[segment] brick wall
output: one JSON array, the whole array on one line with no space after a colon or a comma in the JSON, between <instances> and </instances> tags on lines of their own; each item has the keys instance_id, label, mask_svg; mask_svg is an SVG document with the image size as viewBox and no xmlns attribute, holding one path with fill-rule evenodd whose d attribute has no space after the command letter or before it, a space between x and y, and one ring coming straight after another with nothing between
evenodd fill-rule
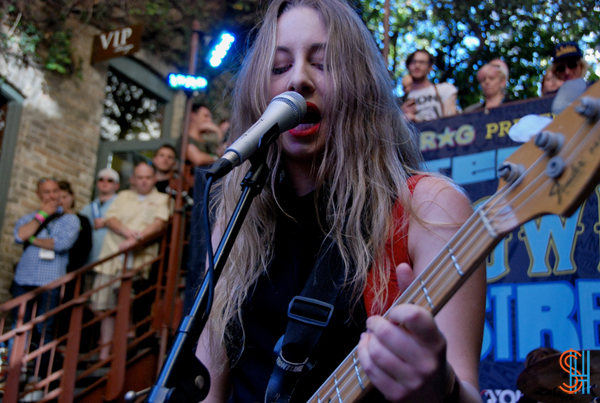
<instances>
[{"instance_id":1,"label":"brick wall","mask_svg":"<svg viewBox=\"0 0 600 403\"><path fill-rule=\"evenodd\" d=\"M87 26L77 26L74 22L73 30L78 33L73 39L74 59L82 61L81 77L67 77L35 67L26 67L12 63L7 64L0 57L0 76L6 77L6 82L21 93L25 99L19 129L3 225L0 231L0 303L10 299L10 287L14 273L13 268L21 255L22 247L14 243L13 230L18 218L38 208L39 202L35 193L39 177L53 177L70 181L76 194L76 211L88 203L92 195L100 134L100 120L102 115L108 67L108 61L89 65L93 36L99 33L97 29ZM174 113L171 134L174 138L180 134L186 96L181 93L174 98ZM143 50L134 56L155 67L162 77L174 70Z\"/></svg>"}]
</instances>

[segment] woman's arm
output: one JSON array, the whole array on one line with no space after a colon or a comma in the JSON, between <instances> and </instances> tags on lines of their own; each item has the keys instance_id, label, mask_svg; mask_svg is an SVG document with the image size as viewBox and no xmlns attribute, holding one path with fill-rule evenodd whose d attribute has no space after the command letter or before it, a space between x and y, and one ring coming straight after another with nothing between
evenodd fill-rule
<instances>
[{"instance_id":1,"label":"woman's arm","mask_svg":"<svg viewBox=\"0 0 600 403\"><path fill-rule=\"evenodd\" d=\"M434 319L428 311L415 305L401 305L394 308L388 321L378 316L371 317L367 324L369 331L364 334L359 345L359 356L363 367L377 388L391 401L404 402L450 402L445 399L451 395L455 375L459 381L458 399L451 402L481 402L478 387L478 368L482 337L485 308L485 273L480 267L452 298ZM413 268L404 263L398 267L397 272L401 289L405 289L415 277L419 275L472 213L472 209L467 197L450 183L440 178L427 177L420 180L413 194L414 213L409 222L408 246Z\"/></svg>"},{"instance_id":2,"label":"woman's arm","mask_svg":"<svg viewBox=\"0 0 600 403\"><path fill-rule=\"evenodd\" d=\"M224 346L222 346L220 351L216 352L210 347L209 343L208 328L207 328L201 335L197 345L196 356L209 372L211 384L208 396L203 402L208 403L225 403L229 397L230 392L229 383L229 377L226 369L222 368L223 364L222 362L215 362L215 357L227 357Z\"/></svg>"}]
</instances>

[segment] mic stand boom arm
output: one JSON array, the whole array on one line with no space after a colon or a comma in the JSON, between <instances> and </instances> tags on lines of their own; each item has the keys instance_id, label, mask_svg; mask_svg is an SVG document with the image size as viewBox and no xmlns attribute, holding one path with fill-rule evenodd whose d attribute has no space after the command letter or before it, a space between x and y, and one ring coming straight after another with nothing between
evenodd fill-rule
<instances>
[{"instance_id":1,"label":"mic stand boom arm","mask_svg":"<svg viewBox=\"0 0 600 403\"><path fill-rule=\"evenodd\" d=\"M209 316L213 289L220 275L253 200L262 190L268 176L269 169L266 163L266 151L252 158L252 165L241 185L243 190L235 210L229 222L217 249L214 260L214 281L209 280L209 276L205 276L188 315L183 318L179 326L174 343L167 357L155 384L151 389L146 402L151 403L177 402L182 403L196 403L205 399L210 387L210 377L208 371L195 355L195 349L196 343L205 326ZM206 188L210 189L213 177L209 177ZM204 199L205 207L207 209L208 199ZM210 233L207 238L210 244Z\"/></svg>"}]
</instances>

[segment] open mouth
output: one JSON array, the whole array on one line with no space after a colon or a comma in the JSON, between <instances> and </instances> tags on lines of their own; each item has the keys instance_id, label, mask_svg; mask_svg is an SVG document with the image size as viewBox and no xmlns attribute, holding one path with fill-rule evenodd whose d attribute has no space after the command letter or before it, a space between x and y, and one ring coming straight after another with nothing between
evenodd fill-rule
<instances>
[{"instance_id":1,"label":"open mouth","mask_svg":"<svg viewBox=\"0 0 600 403\"><path fill-rule=\"evenodd\" d=\"M306 136L314 134L318 131L320 124L321 114L317 106L313 103L307 102L307 111L304 117L299 125L293 129L289 130L289 133L295 136Z\"/></svg>"}]
</instances>

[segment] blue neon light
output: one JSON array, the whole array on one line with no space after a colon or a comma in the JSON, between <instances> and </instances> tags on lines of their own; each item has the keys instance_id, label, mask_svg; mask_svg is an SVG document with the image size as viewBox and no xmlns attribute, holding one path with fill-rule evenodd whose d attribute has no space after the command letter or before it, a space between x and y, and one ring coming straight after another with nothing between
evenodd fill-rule
<instances>
[{"instance_id":1,"label":"blue neon light","mask_svg":"<svg viewBox=\"0 0 600 403\"><path fill-rule=\"evenodd\" d=\"M199 76L195 76L179 74L169 74L168 79L169 85L173 88L181 88L189 90L197 90L206 88L208 83L207 79L203 77Z\"/></svg>"},{"instance_id":2,"label":"blue neon light","mask_svg":"<svg viewBox=\"0 0 600 403\"><path fill-rule=\"evenodd\" d=\"M223 59L226 55L235 40L235 37L229 33L225 32L226 33L221 34L219 42L215 47L210 54L209 64L213 67L218 67L221 63Z\"/></svg>"}]
</instances>

